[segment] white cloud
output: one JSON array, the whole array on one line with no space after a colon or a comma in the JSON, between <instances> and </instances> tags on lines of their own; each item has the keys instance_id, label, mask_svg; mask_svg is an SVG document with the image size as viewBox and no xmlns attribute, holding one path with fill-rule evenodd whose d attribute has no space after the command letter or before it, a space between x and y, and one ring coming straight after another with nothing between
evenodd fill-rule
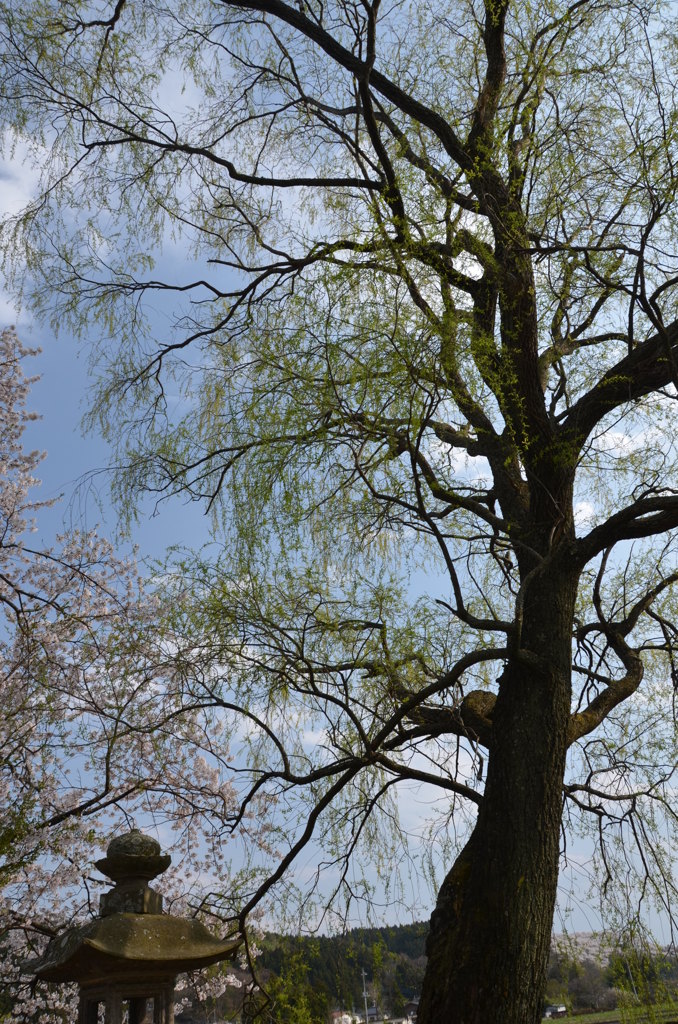
<instances>
[{"instance_id":1,"label":"white cloud","mask_svg":"<svg viewBox=\"0 0 678 1024\"><path fill-rule=\"evenodd\" d=\"M37 192L39 173L34 156L29 156L29 148L27 144L13 139L8 131L0 139L0 223L21 213ZM0 328L16 321L19 315L19 309L16 301L6 288L0 288Z\"/></svg>"},{"instance_id":2,"label":"white cloud","mask_svg":"<svg viewBox=\"0 0 678 1024\"><path fill-rule=\"evenodd\" d=\"M596 510L594 505L590 501L583 500L576 503L574 510L574 517L575 525L579 528L590 528L596 523Z\"/></svg>"},{"instance_id":3,"label":"white cloud","mask_svg":"<svg viewBox=\"0 0 678 1024\"><path fill-rule=\"evenodd\" d=\"M29 155L29 148L27 144L13 141L7 132L0 142L0 219L18 215L36 193L40 174L34 156Z\"/></svg>"}]
</instances>

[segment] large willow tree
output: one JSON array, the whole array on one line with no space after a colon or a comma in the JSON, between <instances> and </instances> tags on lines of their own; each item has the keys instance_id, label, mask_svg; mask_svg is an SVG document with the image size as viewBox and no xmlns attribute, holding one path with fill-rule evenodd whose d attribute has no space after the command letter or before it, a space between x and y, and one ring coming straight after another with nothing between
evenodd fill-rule
<instances>
[{"instance_id":1,"label":"large willow tree","mask_svg":"<svg viewBox=\"0 0 678 1024\"><path fill-rule=\"evenodd\" d=\"M42 192L4 236L35 308L93 341L100 386L93 413L119 447L117 493L129 511L138 495L184 495L209 506L222 550L211 560L186 557L171 630L184 677L184 705L219 707L225 733L209 739L213 771L233 771L242 803L231 824L271 829L266 871L230 911L241 919L278 890L306 848L326 849L323 887L340 900L358 886L349 859L380 848L380 812L392 822L399 785L432 786L444 815L469 815L465 846L448 861L432 919L419 1022L531 1024L538 1020L556 896L562 821L598 830L603 886L615 875L670 907L674 890L666 854L675 822L671 799L678 490L674 428L678 353L678 138L676 4L643 0L369 2L365 0L29 1L2 5L2 109L10 137L44 168ZM211 902L225 914L233 894L226 882Z\"/></svg>"}]
</instances>

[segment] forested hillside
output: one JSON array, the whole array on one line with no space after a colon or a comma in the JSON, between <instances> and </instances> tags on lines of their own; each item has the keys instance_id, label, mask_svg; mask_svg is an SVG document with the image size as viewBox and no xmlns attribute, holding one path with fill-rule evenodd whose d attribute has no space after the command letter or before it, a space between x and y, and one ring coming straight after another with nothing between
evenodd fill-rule
<instances>
[{"instance_id":1,"label":"forested hillside","mask_svg":"<svg viewBox=\"0 0 678 1024\"><path fill-rule=\"evenodd\" d=\"M344 935L299 937L269 933L261 941L261 952L256 961L256 982L260 987L249 1000L245 993L253 980L246 971L227 968L236 985L230 984L217 998L209 998L191 1010L188 1006L178 1018L179 1024L209 1020L251 1020L256 1016L264 1024L326 1024L331 1009L364 1009L363 969L369 1005L375 1003L382 1014L398 1015L407 1001L418 996L426 964L424 949L429 923L421 922L413 925L352 930Z\"/></svg>"},{"instance_id":2,"label":"forested hillside","mask_svg":"<svg viewBox=\"0 0 678 1024\"><path fill-rule=\"evenodd\" d=\"M406 1001L418 995L425 968L425 940L429 924L422 922L404 926L352 930L343 936L304 938L275 935L267 935L260 962L262 969L275 975L282 986L292 986L297 994L304 993L314 1018L336 1007L349 1008L360 1007L364 1004L362 973L364 968L370 1004L373 1000L382 1011L397 1015Z\"/></svg>"}]
</instances>

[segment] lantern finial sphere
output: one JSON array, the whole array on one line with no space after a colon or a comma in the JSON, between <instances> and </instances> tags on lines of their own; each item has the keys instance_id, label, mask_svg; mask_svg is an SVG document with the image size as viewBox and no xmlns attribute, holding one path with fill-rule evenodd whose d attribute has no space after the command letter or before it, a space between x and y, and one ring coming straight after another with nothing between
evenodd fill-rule
<instances>
[{"instance_id":1,"label":"lantern finial sphere","mask_svg":"<svg viewBox=\"0 0 678 1024\"><path fill-rule=\"evenodd\" d=\"M171 862L170 855L162 855L160 844L153 838L136 829L115 838L108 845L106 857L96 861L96 867L110 879L126 888L142 886L166 870Z\"/></svg>"},{"instance_id":2,"label":"lantern finial sphere","mask_svg":"<svg viewBox=\"0 0 678 1024\"><path fill-rule=\"evenodd\" d=\"M159 842L151 836L146 835L136 828L129 832L113 838L110 842L107 849L107 856L129 855L156 856L162 852Z\"/></svg>"}]
</instances>

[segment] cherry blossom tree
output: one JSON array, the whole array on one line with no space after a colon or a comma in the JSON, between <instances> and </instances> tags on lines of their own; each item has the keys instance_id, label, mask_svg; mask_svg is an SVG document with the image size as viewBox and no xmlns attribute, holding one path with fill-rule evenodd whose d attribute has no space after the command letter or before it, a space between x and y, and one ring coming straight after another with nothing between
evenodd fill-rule
<instances>
[{"instance_id":1,"label":"cherry blossom tree","mask_svg":"<svg viewBox=\"0 0 678 1024\"><path fill-rule=\"evenodd\" d=\"M223 864L223 857L210 857L204 826L232 813L230 785L207 750L203 735L210 734L213 750L218 729L193 707L186 709L177 649L161 634L162 601L140 577L134 560L117 558L110 544L93 532L65 534L51 547L37 545L39 515L46 505L34 496L42 453L23 449L24 429L35 416L26 409L31 380L22 368L32 354L9 328L0 335L0 694L3 712L0 721L0 924L2 949L0 983L14 1006L9 1019L54 1024L75 1013L72 989L33 985L20 966L56 932L97 910L98 882L91 867L112 833L135 822L145 827L163 826L176 861L166 888L169 899L191 913L190 890L195 877ZM224 983L215 978L210 993ZM167 727L179 715L179 726Z\"/></svg>"}]
</instances>

